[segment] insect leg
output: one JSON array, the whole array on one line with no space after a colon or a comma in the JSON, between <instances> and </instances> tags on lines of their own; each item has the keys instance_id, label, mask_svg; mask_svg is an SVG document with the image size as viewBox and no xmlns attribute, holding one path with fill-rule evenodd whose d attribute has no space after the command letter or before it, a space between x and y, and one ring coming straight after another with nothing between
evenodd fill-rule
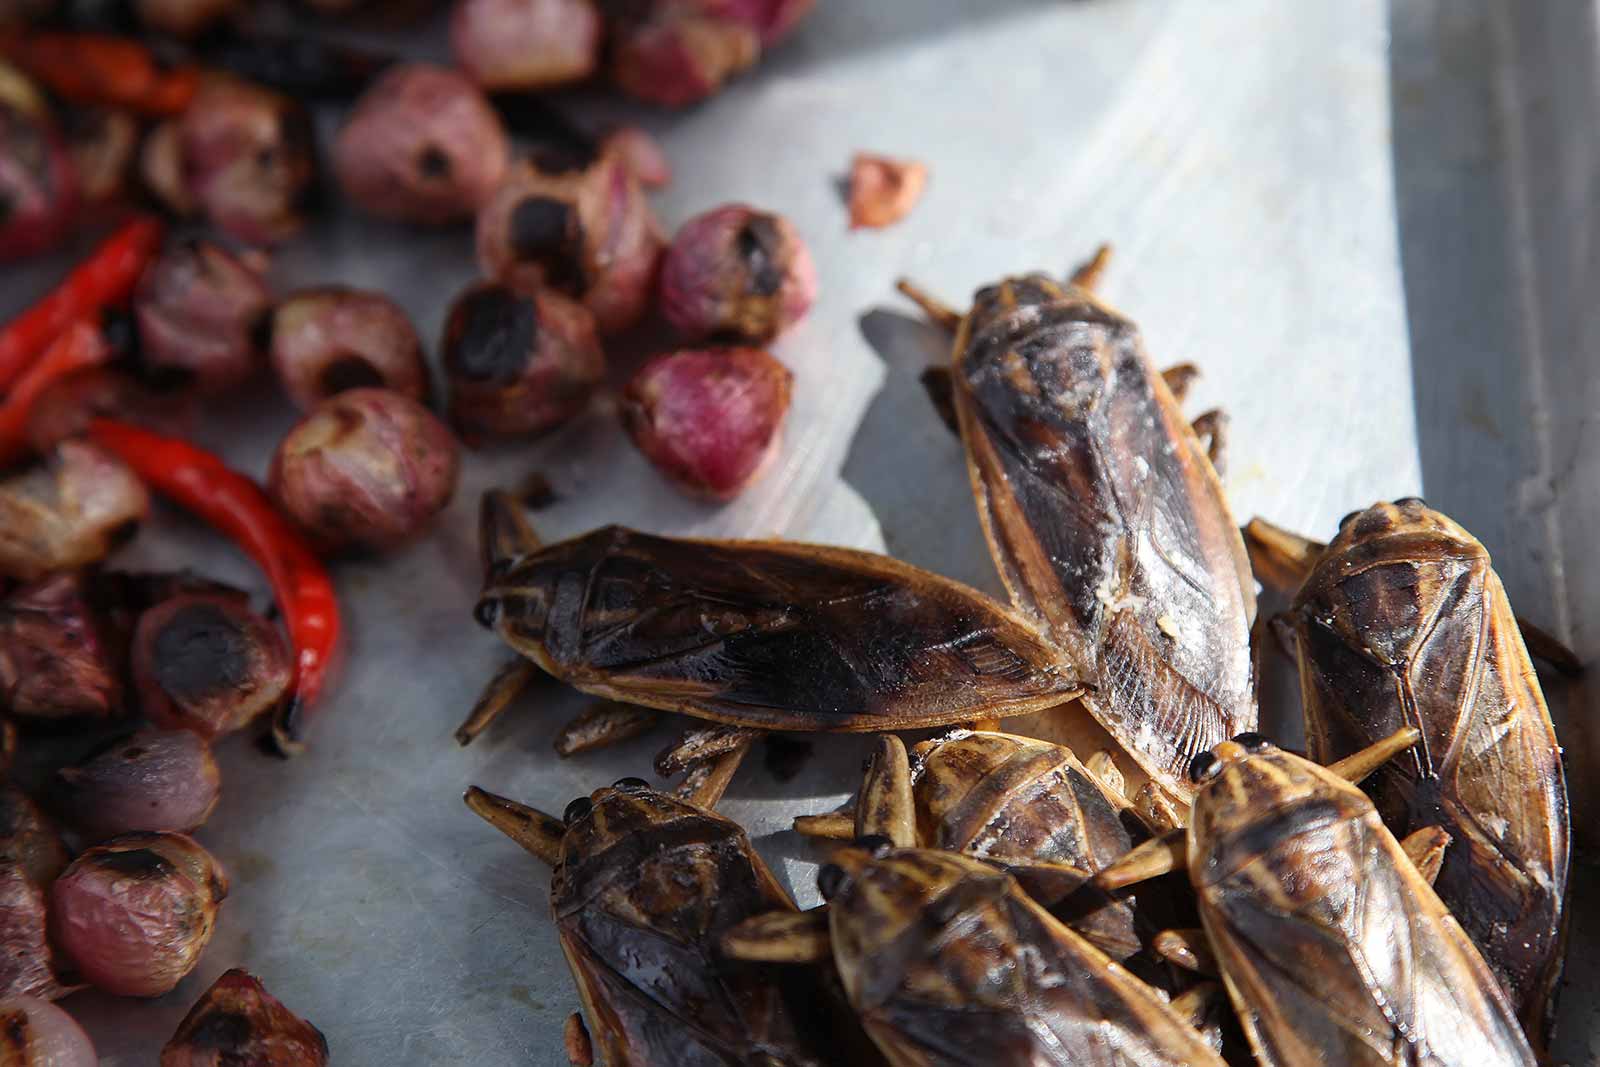
<instances>
[{"instance_id":1,"label":"insect leg","mask_svg":"<svg viewBox=\"0 0 1600 1067\"><path fill-rule=\"evenodd\" d=\"M831 957L831 943L827 911L825 907L803 912L777 911L754 916L738 924L723 934L719 945L723 954L734 959L759 962L800 964L820 962Z\"/></svg>"},{"instance_id":2,"label":"insect leg","mask_svg":"<svg viewBox=\"0 0 1600 1067\"><path fill-rule=\"evenodd\" d=\"M1125 777L1116 764L1113 752L1109 749L1100 749L1089 756L1084 765L1086 769L1101 787L1114 801L1121 808L1132 807L1132 801L1128 797Z\"/></svg>"},{"instance_id":3,"label":"insect leg","mask_svg":"<svg viewBox=\"0 0 1600 1067\"><path fill-rule=\"evenodd\" d=\"M1400 843L1402 848L1417 870L1430 885L1434 884L1441 869L1446 851L1452 839L1450 834L1439 826L1428 826L1420 829L1406 836Z\"/></svg>"},{"instance_id":4,"label":"insect leg","mask_svg":"<svg viewBox=\"0 0 1600 1067\"><path fill-rule=\"evenodd\" d=\"M1352 783L1358 783L1394 757L1412 747L1422 736L1415 727L1405 727L1371 745L1327 766L1328 771Z\"/></svg>"},{"instance_id":5,"label":"insect leg","mask_svg":"<svg viewBox=\"0 0 1600 1067\"><path fill-rule=\"evenodd\" d=\"M1152 779L1148 781L1139 789L1132 802L1135 813L1153 832L1160 833L1182 826L1186 820L1185 814L1173 801L1169 794Z\"/></svg>"},{"instance_id":6,"label":"insect leg","mask_svg":"<svg viewBox=\"0 0 1600 1067\"><path fill-rule=\"evenodd\" d=\"M723 795L753 742L753 737L746 739L740 746L723 754L696 764L689 769L687 774L675 792L680 798L707 809L714 808Z\"/></svg>"},{"instance_id":7,"label":"insect leg","mask_svg":"<svg viewBox=\"0 0 1600 1067\"><path fill-rule=\"evenodd\" d=\"M852 840L855 835L855 817L853 807L837 811L813 815L805 815L796 817L793 822L794 831L805 836L839 840Z\"/></svg>"},{"instance_id":8,"label":"insect leg","mask_svg":"<svg viewBox=\"0 0 1600 1067\"><path fill-rule=\"evenodd\" d=\"M479 520L480 560L486 575L496 566L535 552L542 546L542 542L527 519L520 504L509 494L501 490L491 490L484 493L480 501Z\"/></svg>"},{"instance_id":9,"label":"insect leg","mask_svg":"<svg viewBox=\"0 0 1600 1067\"><path fill-rule=\"evenodd\" d=\"M555 739L554 746L556 753L563 758L623 742L647 732L657 724L661 713L649 708L606 701L599 701L590 705L563 727Z\"/></svg>"},{"instance_id":10,"label":"insect leg","mask_svg":"<svg viewBox=\"0 0 1600 1067\"><path fill-rule=\"evenodd\" d=\"M470 743L500 715L531 682L538 672L537 665L519 656L503 665L487 683L469 715L455 732L454 737L460 745L464 746Z\"/></svg>"},{"instance_id":11,"label":"insect leg","mask_svg":"<svg viewBox=\"0 0 1600 1067\"><path fill-rule=\"evenodd\" d=\"M1155 954L1165 961L1188 971L1213 976L1218 973L1216 961L1204 931L1198 928L1186 929L1169 929L1161 932L1153 939L1151 947Z\"/></svg>"},{"instance_id":12,"label":"insect leg","mask_svg":"<svg viewBox=\"0 0 1600 1067\"><path fill-rule=\"evenodd\" d=\"M1077 288L1092 292L1097 288L1112 255L1112 246L1108 243L1102 243L1088 260L1077 267L1069 279L1069 284Z\"/></svg>"},{"instance_id":13,"label":"insect leg","mask_svg":"<svg viewBox=\"0 0 1600 1067\"><path fill-rule=\"evenodd\" d=\"M855 834L857 838L875 835L887 836L898 848L914 847L916 843L914 802L907 751L902 741L895 735L883 735L864 775L855 812Z\"/></svg>"},{"instance_id":14,"label":"insect leg","mask_svg":"<svg viewBox=\"0 0 1600 1067\"><path fill-rule=\"evenodd\" d=\"M1161 376L1176 401L1182 404L1191 386L1201 373L1198 367L1190 362L1183 362L1167 368L1161 372Z\"/></svg>"},{"instance_id":15,"label":"insect leg","mask_svg":"<svg viewBox=\"0 0 1600 1067\"><path fill-rule=\"evenodd\" d=\"M1169 1007L1190 1026L1201 1032L1202 1036L1212 1045L1214 1051L1220 1051L1223 1038L1220 1026L1219 1012L1225 1003L1224 990L1220 984L1208 981L1200 981L1171 1000Z\"/></svg>"},{"instance_id":16,"label":"insect leg","mask_svg":"<svg viewBox=\"0 0 1600 1067\"><path fill-rule=\"evenodd\" d=\"M959 327L963 317L960 313L923 290L918 286L907 279L901 278L896 283L897 290L910 299L938 326L954 334Z\"/></svg>"},{"instance_id":17,"label":"insect leg","mask_svg":"<svg viewBox=\"0 0 1600 1067\"><path fill-rule=\"evenodd\" d=\"M1242 531L1253 569L1262 582L1280 592L1291 594L1296 592L1326 548L1325 544L1299 535L1259 518L1252 518Z\"/></svg>"},{"instance_id":18,"label":"insect leg","mask_svg":"<svg viewBox=\"0 0 1600 1067\"><path fill-rule=\"evenodd\" d=\"M1092 880L1094 886L1108 892L1162 876L1187 864L1187 849L1186 830L1176 829L1168 831L1137 846L1110 865L1098 872Z\"/></svg>"},{"instance_id":19,"label":"insect leg","mask_svg":"<svg viewBox=\"0 0 1600 1067\"><path fill-rule=\"evenodd\" d=\"M1197 436L1207 439L1207 454L1219 478L1225 476L1230 421L1226 413L1218 409L1212 409L1196 417L1190 425Z\"/></svg>"},{"instance_id":20,"label":"insect leg","mask_svg":"<svg viewBox=\"0 0 1600 1067\"><path fill-rule=\"evenodd\" d=\"M673 777L687 771L691 768L748 746L762 731L723 724L711 724L691 728L683 732L678 739L660 752L653 761L656 772L663 777Z\"/></svg>"},{"instance_id":21,"label":"insect leg","mask_svg":"<svg viewBox=\"0 0 1600 1067\"><path fill-rule=\"evenodd\" d=\"M563 1029L564 1047L570 1064L574 1067L591 1067L594 1063L594 1055L592 1041L580 1013L574 1012L567 1018Z\"/></svg>"},{"instance_id":22,"label":"insect leg","mask_svg":"<svg viewBox=\"0 0 1600 1067\"><path fill-rule=\"evenodd\" d=\"M1546 662L1565 677L1581 677L1584 673L1584 665L1575 652L1553 635L1525 618L1517 615L1516 620L1526 646L1531 655Z\"/></svg>"},{"instance_id":23,"label":"insect leg","mask_svg":"<svg viewBox=\"0 0 1600 1067\"><path fill-rule=\"evenodd\" d=\"M471 810L533 855L553 867L559 862L561 841L566 831L565 825L561 820L530 807L474 786L465 791L464 801Z\"/></svg>"}]
</instances>

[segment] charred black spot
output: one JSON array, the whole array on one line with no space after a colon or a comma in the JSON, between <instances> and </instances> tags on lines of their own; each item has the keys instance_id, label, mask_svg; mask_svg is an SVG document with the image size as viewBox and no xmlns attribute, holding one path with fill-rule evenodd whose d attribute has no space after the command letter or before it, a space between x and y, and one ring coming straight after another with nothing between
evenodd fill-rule
<instances>
[{"instance_id":1,"label":"charred black spot","mask_svg":"<svg viewBox=\"0 0 1600 1067\"><path fill-rule=\"evenodd\" d=\"M418 171L427 180L443 180L451 176L452 164L449 156L436 145L430 144L418 155Z\"/></svg>"},{"instance_id":2,"label":"charred black spot","mask_svg":"<svg viewBox=\"0 0 1600 1067\"><path fill-rule=\"evenodd\" d=\"M163 880L177 872L170 862L156 853L147 849L126 849L102 853L94 857L95 865L98 869L126 877L146 881Z\"/></svg>"},{"instance_id":3,"label":"charred black spot","mask_svg":"<svg viewBox=\"0 0 1600 1067\"><path fill-rule=\"evenodd\" d=\"M533 301L503 286L493 285L475 290L461 299L452 315L445 357L452 370L471 381L509 382L518 379L531 358L538 341L539 327L537 307Z\"/></svg>"},{"instance_id":4,"label":"charred black spot","mask_svg":"<svg viewBox=\"0 0 1600 1067\"><path fill-rule=\"evenodd\" d=\"M513 210L509 219L509 243L518 261L539 265L543 268L546 284L567 291L580 291L584 285L582 225L574 205L566 201L536 195L523 198Z\"/></svg>"},{"instance_id":5,"label":"charred black spot","mask_svg":"<svg viewBox=\"0 0 1600 1067\"><path fill-rule=\"evenodd\" d=\"M196 702L218 693L236 689L248 681L252 647L249 638L236 621L213 603L196 603L180 608L156 635L153 642L154 676L165 692L178 702Z\"/></svg>"},{"instance_id":6,"label":"charred black spot","mask_svg":"<svg viewBox=\"0 0 1600 1067\"><path fill-rule=\"evenodd\" d=\"M8 1054L0 1059L5 1062L28 1063L33 1059L27 1013L20 1008L5 1012L0 1018L0 1051L4 1051Z\"/></svg>"},{"instance_id":7,"label":"charred black spot","mask_svg":"<svg viewBox=\"0 0 1600 1067\"><path fill-rule=\"evenodd\" d=\"M756 215L747 222L736 235L735 244L736 252L748 272L748 292L761 296L771 296L778 292L784 280L785 270L779 260L782 244L782 236L773 217L769 215Z\"/></svg>"},{"instance_id":8,"label":"charred black spot","mask_svg":"<svg viewBox=\"0 0 1600 1067\"><path fill-rule=\"evenodd\" d=\"M197 1049L214 1050L226 1053L241 1051L252 1043L253 1029L249 1017L240 1013L217 1010L209 1014L187 1033L187 1043Z\"/></svg>"},{"instance_id":9,"label":"charred black spot","mask_svg":"<svg viewBox=\"0 0 1600 1067\"><path fill-rule=\"evenodd\" d=\"M319 390L324 397L353 389L385 385L382 374L364 357L352 354L337 358L326 366L319 378Z\"/></svg>"}]
</instances>

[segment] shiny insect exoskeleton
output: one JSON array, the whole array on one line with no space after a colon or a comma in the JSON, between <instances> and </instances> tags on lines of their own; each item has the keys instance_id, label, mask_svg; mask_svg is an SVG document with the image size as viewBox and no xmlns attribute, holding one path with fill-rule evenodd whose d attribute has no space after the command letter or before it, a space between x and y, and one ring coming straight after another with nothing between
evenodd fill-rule
<instances>
[{"instance_id":1,"label":"shiny insect exoskeleton","mask_svg":"<svg viewBox=\"0 0 1600 1067\"><path fill-rule=\"evenodd\" d=\"M1152 835L1108 773L1109 763L1101 756L1099 774L1080 762L1070 748L1053 742L996 732L959 729L914 745L909 753L896 738L884 737L864 776L855 811L797 818L794 829L810 836L849 840L865 834L883 803L885 778L905 777L915 802L914 822L903 833L890 835L921 847L959 852L1002 865L1045 907L1072 895L1091 875L1114 862ZM1137 900L1123 895L1098 901L1090 908L1080 899L1069 925L1113 958L1124 961L1140 951L1152 935L1176 921L1170 903L1152 890Z\"/></svg>"},{"instance_id":2,"label":"shiny insect exoskeleton","mask_svg":"<svg viewBox=\"0 0 1600 1067\"><path fill-rule=\"evenodd\" d=\"M1561 961L1569 854L1568 806L1560 747L1519 626L1484 547L1457 524L1413 498L1351 514L1311 568L1286 618L1299 665L1309 755L1320 762L1339 758L1404 725L1420 729L1420 743L1379 772L1365 788L1396 835L1435 824L1451 836L1436 884L1439 896L1465 927L1504 986L1531 1037L1543 1041Z\"/></svg>"},{"instance_id":3,"label":"shiny insect exoskeleton","mask_svg":"<svg viewBox=\"0 0 1600 1067\"><path fill-rule=\"evenodd\" d=\"M1040 710L1069 698L1081 688L1050 642L1010 608L963 585L875 553L776 541L714 541L665 538L611 526L550 546L540 546L509 499L493 492L484 498L485 582L477 617L532 663L580 690L627 703L673 711L745 728L866 732L934 726ZM494 687L458 737L468 740L506 703L504 687Z\"/></svg>"},{"instance_id":4,"label":"shiny insect exoskeleton","mask_svg":"<svg viewBox=\"0 0 1600 1067\"><path fill-rule=\"evenodd\" d=\"M1532 1067L1537 1062L1492 971L1412 861L1414 853L1391 835L1368 798L1345 779L1371 769L1325 768L1277 748L1256 735L1244 735L1195 758L1191 774L1197 786L1188 829L1137 851L1096 877L1103 886L1130 884L1135 870L1187 869L1214 958L1258 1059L1266 1067Z\"/></svg>"},{"instance_id":5,"label":"shiny insect exoskeleton","mask_svg":"<svg viewBox=\"0 0 1600 1067\"><path fill-rule=\"evenodd\" d=\"M1249 636L1255 610L1253 577L1216 470L1174 395L1194 375L1193 367L1173 368L1170 384L1147 356L1135 324L1092 295L1088 284L1104 257L1066 286L1039 274L1011 278L980 290L965 317L934 306L929 310L955 328L951 389L978 511L994 559L1015 606L1038 623L1062 651L1065 662L1088 689L1082 699L1092 714L1145 771L1181 800L1190 793L1184 772L1193 755L1257 723ZM1214 450L1220 443L1220 415L1204 416Z\"/></svg>"},{"instance_id":6,"label":"shiny insect exoskeleton","mask_svg":"<svg viewBox=\"0 0 1600 1067\"><path fill-rule=\"evenodd\" d=\"M778 910L794 913L794 905L738 825L701 806L652 790L640 779L625 779L572 802L562 820L475 788L465 798L474 811L553 868L550 908L601 1062L610 1067L750 1067L823 1067L841 1062L875 1062L868 1043L860 1036L836 995L834 977L817 967L779 974L722 957L717 946L724 933L750 917Z\"/></svg>"},{"instance_id":7,"label":"shiny insect exoskeleton","mask_svg":"<svg viewBox=\"0 0 1600 1067\"><path fill-rule=\"evenodd\" d=\"M1005 872L972 857L926 849L896 849L885 839L866 839L862 847L843 849L818 877L828 906L813 913L768 915L747 922L724 937L725 952L744 959L791 963L831 960L837 968L852 1009L888 1061L898 1067L1074 1067L1081 1064L1136 1064L1140 1067L1220 1067L1223 1063L1184 1016L1188 1004L1172 1005L1046 911Z\"/></svg>"}]
</instances>

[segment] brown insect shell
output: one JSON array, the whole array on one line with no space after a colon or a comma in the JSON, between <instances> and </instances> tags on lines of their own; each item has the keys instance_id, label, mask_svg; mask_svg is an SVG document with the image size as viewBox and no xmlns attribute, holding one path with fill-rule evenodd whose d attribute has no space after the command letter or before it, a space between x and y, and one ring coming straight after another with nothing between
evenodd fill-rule
<instances>
[{"instance_id":1,"label":"brown insect shell","mask_svg":"<svg viewBox=\"0 0 1600 1067\"><path fill-rule=\"evenodd\" d=\"M1083 699L1095 717L1148 773L1181 800L1191 793L1185 770L1193 756L1238 733L1253 730L1257 722L1249 634L1255 612L1254 585L1243 543L1214 469L1130 322L1082 289L1059 285L1043 275L1030 275L983 288L958 331L953 350L954 397L979 516L995 562L1015 606L1047 630L1076 674L1091 687Z\"/></svg>"},{"instance_id":2,"label":"brown insect shell","mask_svg":"<svg viewBox=\"0 0 1600 1067\"><path fill-rule=\"evenodd\" d=\"M825 546L773 541L709 541L659 537L608 526L520 557L491 559L477 616L519 652L562 681L594 695L753 728L862 731L940 726L981 716L1021 714L1057 704L1079 690L1074 677L1060 667L1058 651L1026 621L975 590L883 555Z\"/></svg>"},{"instance_id":3,"label":"brown insect shell","mask_svg":"<svg viewBox=\"0 0 1600 1067\"><path fill-rule=\"evenodd\" d=\"M569 822L551 887L552 910L561 944L578 989L603 1064L767 1063L777 1067L822 1067L808 1050L808 1042L831 1028L810 1026L827 1001L816 967L774 970L722 959L716 947L722 933L749 916L796 908L736 822L650 789L623 790L607 787L592 793L590 811Z\"/></svg>"},{"instance_id":4,"label":"brown insect shell","mask_svg":"<svg viewBox=\"0 0 1600 1067\"><path fill-rule=\"evenodd\" d=\"M1211 777L1197 790L1187 837L1188 868L1204 926L1238 1016L1263 1067L1299 1067L1336 1063L1348 1067L1534 1067L1536 1061L1496 980L1458 924L1415 868L1365 795L1326 769L1270 745L1250 751L1227 741L1212 750L1218 761Z\"/></svg>"},{"instance_id":5,"label":"brown insect shell","mask_svg":"<svg viewBox=\"0 0 1600 1067\"><path fill-rule=\"evenodd\" d=\"M1435 888L1494 969L1536 1042L1544 1038L1560 965L1569 856L1568 806L1559 743L1514 615L1484 546L1450 519L1415 500L1377 505L1348 519L1304 583L1292 607L1310 757L1329 764L1408 724L1421 729L1422 740L1364 784L1390 829L1398 836L1438 824L1452 837Z\"/></svg>"},{"instance_id":6,"label":"brown insect shell","mask_svg":"<svg viewBox=\"0 0 1600 1067\"><path fill-rule=\"evenodd\" d=\"M981 1063L990 1067L1065 1067L1099 1060L1151 1067L1220 1067L1223 1061L1151 989L1048 914L999 869L968 856L932 850L902 848L874 860L854 851L850 881L828 904L834 957L850 1003L879 1047L896 1067L954 1067Z\"/></svg>"}]
</instances>

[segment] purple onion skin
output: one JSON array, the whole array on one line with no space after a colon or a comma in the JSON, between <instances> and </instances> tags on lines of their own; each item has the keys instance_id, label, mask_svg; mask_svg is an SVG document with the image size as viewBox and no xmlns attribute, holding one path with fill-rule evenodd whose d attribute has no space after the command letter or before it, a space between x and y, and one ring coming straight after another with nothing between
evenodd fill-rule
<instances>
[{"instance_id":1,"label":"purple onion skin","mask_svg":"<svg viewBox=\"0 0 1600 1067\"><path fill-rule=\"evenodd\" d=\"M86 981L104 991L123 996L154 997L168 992L196 966L213 932L218 906L227 894L227 878L211 856L188 836L172 833L133 833L114 838L81 854L51 888L50 921L53 938Z\"/></svg>"},{"instance_id":2,"label":"purple onion skin","mask_svg":"<svg viewBox=\"0 0 1600 1067\"><path fill-rule=\"evenodd\" d=\"M504 175L509 159L509 146L503 124L481 92L468 78L456 71L423 63L407 63L389 69L360 98L338 135L334 151L335 170L347 197L363 210L380 217L427 225L440 225L471 217L491 196Z\"/></svg>"},{"instance_id":3,"label":"purple onion skin","mask_svg":"<svg viewBox=\"0 0 1600 1067\"><path fill-rule=\"evenodd\" d=\"M485 90L534 90L550 88L586 79L597 69L602 43L603 23L593 0L457 0L450 21L451 48L457 64Z\"/></svg>"},{"instance_id":4,"label":"purple onion skin","mask_svg":"<svg viewBox=\"0 0 1600 1067\"><path fill-rule=\"evenodd\" d=\"M159 728L191 730L207 741L242 728L283 699L294 674L287 646L278 628L249 609L248 603L236 596L196 592L176 594L142 613L135 628L131 654L133 682L144 714Z\"/></svg>"},{"instance_id":5,"label":"purple onion skin","mask_svg":"<svg viewBox=\"0 0 1600 1067\"><path fill-rule=\"evenodd\" d=\"M419 535L452 499L459 471L459 448L449 429L417 401L385 389L355 389L329 398L292 428L274 455L267 489L282 511L305 531L321 552L388 551Z\"/></svg>"},{"instance_id":6,"label":"purple onion skin","mask_svg":"<svg viewBox=\"0 0 1600 1067\"><path fill-rule=\"evenodd\" d=\"M640 16L614 19L611 24L611 79L621 90L643 101L666 107L684 107L701 101L717 93L728 80L757 63L761 50L760 30L739 19L720 16L710 9L712 5L657 0L640 6Z\"/></svg>"},{"instance_id":7,"label":"purple onion skin","mask_svg":"<svg viewBox=\"0 0 1600 1067\"><path fill-rule=\"evenodd\" d=\"M586 165L571 169L525 162L515 166L477 218L477 260L485 275L529 292L546 287L577 299L590 310L602 335L616 334L635 325L649 308L664 244L659 225L643 191L630 151L622 142L610 142Z\"/></svg>"},{"instance_id":8,"label":"purple onion skin","mask_svg":"<svg viewBox=\"0 0 1600 1067\"><path fill-rule=\"evenodd\" d=\"M328 1061L328 1045L323 1035L312 1024L294 1014L264 988L260 981L237 967L224 973L192 1008L162 1052L160 1067L324 1067Z\"/></svg>"},{"instance_id":9,"label":"purple onion skin","mask_svg":"<svg viewBox=\"0 0 1600 1067\"><path fill-rule=\"evenodd\" d=\"M178 211L199 211L234 239L252 244L273 245L289 239L303 227L306 202L316 178L315 141L308 112L289 97L241 80L219 75L207 77L187 110L154 145L147 145L144 166Z\"/></svg>"},{"instance_id":10,"label":"purple onion skin","mask_svg":"<svg viewBox=\"0 0 1600 1067\"><path fill-rule=\"evenodd\" d=\"M146 269L136 288L133 304L139 331L141 356L149 373L207 394L225 391L248 381L261 367L264 359L256 339L257 327L271 307L271 295L258 267L215 243L197 240L174 244Z\"/></svg>"},{"instance_id":11,"label":"purple onion skin","mask_svg":"<svg viewBox=\"0 0 1600 1067\"><path fill-rule=\"evenodd\" d=\"M12 783L0 784L0 856L6 862L17 865L28 880L41 889L47 888L70 862L71 856L59 831L32 800Z\"/></svg>"},{"instance_id":12,"label":"purple onion skin","mask_svg":"<svg viewBox=\"0 0 1600 1067\"><path fill-rule=\"evenodd\" d=\"M529 437L548 432L583 411L605 375L606 366L591 314L582 306L548 289L528 296L504 285L490 283L472 287L456 301L447 319L442 346L443 361L450 385L450 416L458 432L469 442L485 439Z\"/></svg>"},{"instance_id":13,"label":"purple onion skin","mask_svg":"<svg viewBox=\"0 0 1600 1067\"><path fill-rule=\"evenodd\" d=\"M109 367L89 367L65 376L46 388L35 401L28 417L27 432L29 444L38 453L45 453L64 440L81 436L94 418L105 417L133 423L171 434L185 435L187 422L181 398L149 389L125 372Z\"/></svg>"},{"instance_id":14,"label":"purple onion skin","mask_svg":"<svg viewBox=\"0 0 1600 1067\"><path fill-rule=\"evenodd\" d=\"M777 454L790 401L792 373L768 353L755 347L712 350L685 350L661 357L644 366L625 387L621 408L623 422L636 446L664 476L691 495L721 502L735 498L766 471Z\"/></svg>"},{"instance_id":15,"label":"purple onion skin","mask_svg":"<svg viewBox=\"0 0 1600 1067\"><path fill-rule=\"evenodd\" d=\"M48 888L33 881L23 866L15 860L0 860L0 998L26 996L55 999L70 991L58 978L55 956L48 937Z\"/></svg>"},{"instance_id":16,"label":"purple onion skin","mask_svg":"<svg viewBox=\"0 0 1600 1067\"><path fill-rule=\"evenodd\" d=\"M419 337L409 317L395 302L381 293L338 286L329 286L298 291L279 304L271 320L270 360L284 389L298 408L309 412L327 398L348 389L381 386L419 402L427 402L429 381Z\"/></svg>"},{"instance_id":17,"label":"purple onion skin","mask_svg":"<svg viewBox=\"0 0 1600 1067\"><path fill-rule=\"evenodd\" d=\"M100 561L149 514L149 494L134 472L113 455L83 441L64 441L31 465L0 479L0 576L26 582Z\"/></svg>"},{"instance_id":18,"label":"purple onion skin","mask_svg":"<svg viewBox=\"0 0 1600 1067\"><path fill-rule=\"evenodd\" d=\"M10 1067L94 1067L99 1062L93 1045L88 1036L68 1013L43 998L25 996L14 996L0 1000L0 1062Z\"/></svg>"},{"instance_id":19,"label":"purple onion skin","mask_svg":"<svg viewBox=\"0 0 1600 1067\"><path fill-rule=\"evenodd\" d=\"M818 284L812 256L792 225L781 216L732 203L695 217L680 228L665 257L661 274L660 308L668 321L689 337L736 339L760 343L771 340L804 316L814 301Z\"/></svg>"},{"instance_id":20,"label":"purple onion skin","mask_svg":"<svg viewBox=\"0 0 1600 1067\"><path fill-rule=\"evenodd\" d=\"M135 831L170 831L188 833L204 824L219 801L221 774L206 742L190 730L144 730L120 741L82 763L58 771L54 792L57 806L67 821L93 841Z\"/></svg>"},{"instance_id":21,"label":"purple onion skin","mask_svg":"<svg viewBox=\"0 0 1600 1067\"><path fill-rule=\"evenodd\" d=\"M11 68L0 64L0 263L40 253L56 245L70 224L79 199L77 178L62 137L44 102L29 82Z\"/></svg>"},{"instance_id":22,"label":"purple onion skin","mask_svg":"<svg viewBox=\"0 0 1600 1067\"><path fill-rule=\"evenodd\" d=\"M123 662L119 640L95 602L88 580L79 572L59 574L15 589L0 605L0 706L9 716L39 722L113 719L124 712Z\"/></svg>"}]
</instances>

